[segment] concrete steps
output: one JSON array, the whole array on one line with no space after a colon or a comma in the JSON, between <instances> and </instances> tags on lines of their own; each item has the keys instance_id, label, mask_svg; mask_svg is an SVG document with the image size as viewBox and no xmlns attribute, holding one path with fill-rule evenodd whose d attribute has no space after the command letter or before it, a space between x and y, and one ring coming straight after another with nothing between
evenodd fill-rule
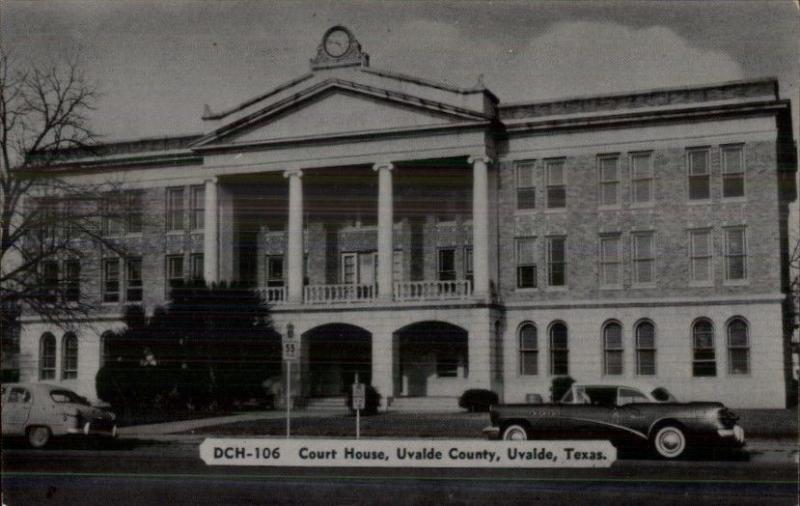
<instances>
[{"instance_id":1,"label":"concrete steps","mask_svg":"<svg viewBox=\"0 0 800 506\"><path fill-rule=\"evenodd\" d=\"M425 412L435 412L446 413L463 411L458 405L458 398L446 396L436 397L395 397L389 407L389 412L416 412L420 413Z\"/></svg>"},{"instance_id":2,"label":"concrete steps","mask_svg":"<svg viewBox=\"0 0 800 506\"><path fill-rule=\"evenodd\" d=\"M337 397L311 398L307 401L305 409L309 410L313 410L337 412L347 412L348 410L345 403L347 398L343 396L339 396Z\"/></svg>"}]
</instances>

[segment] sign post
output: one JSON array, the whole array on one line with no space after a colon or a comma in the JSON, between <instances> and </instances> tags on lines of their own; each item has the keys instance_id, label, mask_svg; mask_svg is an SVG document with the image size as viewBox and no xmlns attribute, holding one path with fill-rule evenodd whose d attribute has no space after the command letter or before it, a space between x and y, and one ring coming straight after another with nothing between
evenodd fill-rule
<instances>
[{"instance_id":1,"label":"sign post","mask_svg":"<svg viewBox=\"0 0 800 506\"><path fill-rule=\"evenodd\" d=\"M364 384L359 382L359 377L357 372L355 375L355 380L352 386L352 405L356 412L356 439L360 439L360 411L365 408L365 395L366 393Z\"/></svg>"},{"instance_id":2,"label":"sign post","mask_svg":"<svg viewBox=\"0 0 800 506\"><path fill-rule=\"evenodd\" d=\"M282 353L286 366L286 379L285 383L286 399L286 437L289 438L291 431L291 365L293 361L297 359L297 351L298 346L294 337L294 328L291 323L287 325L286 333L282 339Z\"/></svg>"}]
</instances>

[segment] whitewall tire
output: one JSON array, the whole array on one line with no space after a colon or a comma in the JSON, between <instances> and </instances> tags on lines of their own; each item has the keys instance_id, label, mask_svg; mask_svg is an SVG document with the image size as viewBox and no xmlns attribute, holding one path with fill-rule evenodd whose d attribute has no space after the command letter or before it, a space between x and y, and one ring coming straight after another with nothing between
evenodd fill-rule
<instances>
[{"instance_id":1,"label":"whitewall tire","mask_svg":"<svg viewBox=\"0 0 800 506\"><path fill-rule=\"evenodd\" d=\"M676 459L685 454L687 447L687 439L685 434L681 428L673 425L667 425L660 428L656 433L653 440L653 446L656 453L661 457L665 459Z\"/></svg>"},{"instance_id":2,"label":"whitewall tire","mask_svg":"<svg viewBox=\"0 0 800 506\"><path fill-rule=\"evenodd\" d=\"M529 439L527 430L524 426L517 424L511 424L506 427L503 431L501 436L502 440L513 441L521 441Z\"/></svg>"}]
</instances>

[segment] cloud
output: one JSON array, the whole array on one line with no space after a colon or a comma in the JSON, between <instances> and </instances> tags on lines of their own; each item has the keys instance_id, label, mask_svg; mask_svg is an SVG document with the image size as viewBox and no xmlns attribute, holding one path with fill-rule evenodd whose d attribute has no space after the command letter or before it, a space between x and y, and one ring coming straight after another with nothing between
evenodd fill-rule
<instances>
[{"instance_id":1,"label":"cloud","mask_svg":"<svg viewBox=\"0 0 800 506\"><path fill-rule=\"evenodd\" d=\"M534 38L516 54L512 53L498 73L487 75L487 85L505 101L520 101L636 90L672 86L691 85L740 79L744 76L742 68L733 58L723 52L693 47L683 38L667 27L659 26L637 29L617 24L581 21L557 23L544 33Z\"/></svg>"}]
</instances>

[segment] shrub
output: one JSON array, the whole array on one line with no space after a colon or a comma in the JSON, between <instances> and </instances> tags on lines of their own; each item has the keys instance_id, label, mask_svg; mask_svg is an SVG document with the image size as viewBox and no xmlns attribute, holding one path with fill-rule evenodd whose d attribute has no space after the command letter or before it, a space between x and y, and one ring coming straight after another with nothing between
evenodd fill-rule
<instances>
[{"instance_id":1,"label":"shrub","mask_svg":"<svg viewBox=\"0 0 800 506\"><path fill-rule=\"evenodd\" d=\"M381 396L375 388L370 385L366 385L365 390L365 408L361 410L361 414L366 415L373 415L377 414L379 409ZM348 388L346 405L350 410L352 415L356 413L352 403L352 388Z\"/></svg>"},{"instance_id":2,"label":"shrub","mask_svg":"<svg viewBox=\"0 0 800 506\"><path fill-rule=\"evenodd\" d=\"M487 412L492 404L498 404L499 398L495 392L484 389L469 389L463 393L459 400L459 406L463 408L467 409L471 412Z\"/></svg>"},{"instance_id":3,"label":"shrub","mask_svg":"<svg viewBox=\"0 0 800 506\"><path fill-rule=\"evenodd\" d=\"M551 402L557 402L561 400L561 399L575 382L575 380L569 376L560 376L553 378L552 383L550 390L551 394Z\"/></svg>"}]
</instances>

